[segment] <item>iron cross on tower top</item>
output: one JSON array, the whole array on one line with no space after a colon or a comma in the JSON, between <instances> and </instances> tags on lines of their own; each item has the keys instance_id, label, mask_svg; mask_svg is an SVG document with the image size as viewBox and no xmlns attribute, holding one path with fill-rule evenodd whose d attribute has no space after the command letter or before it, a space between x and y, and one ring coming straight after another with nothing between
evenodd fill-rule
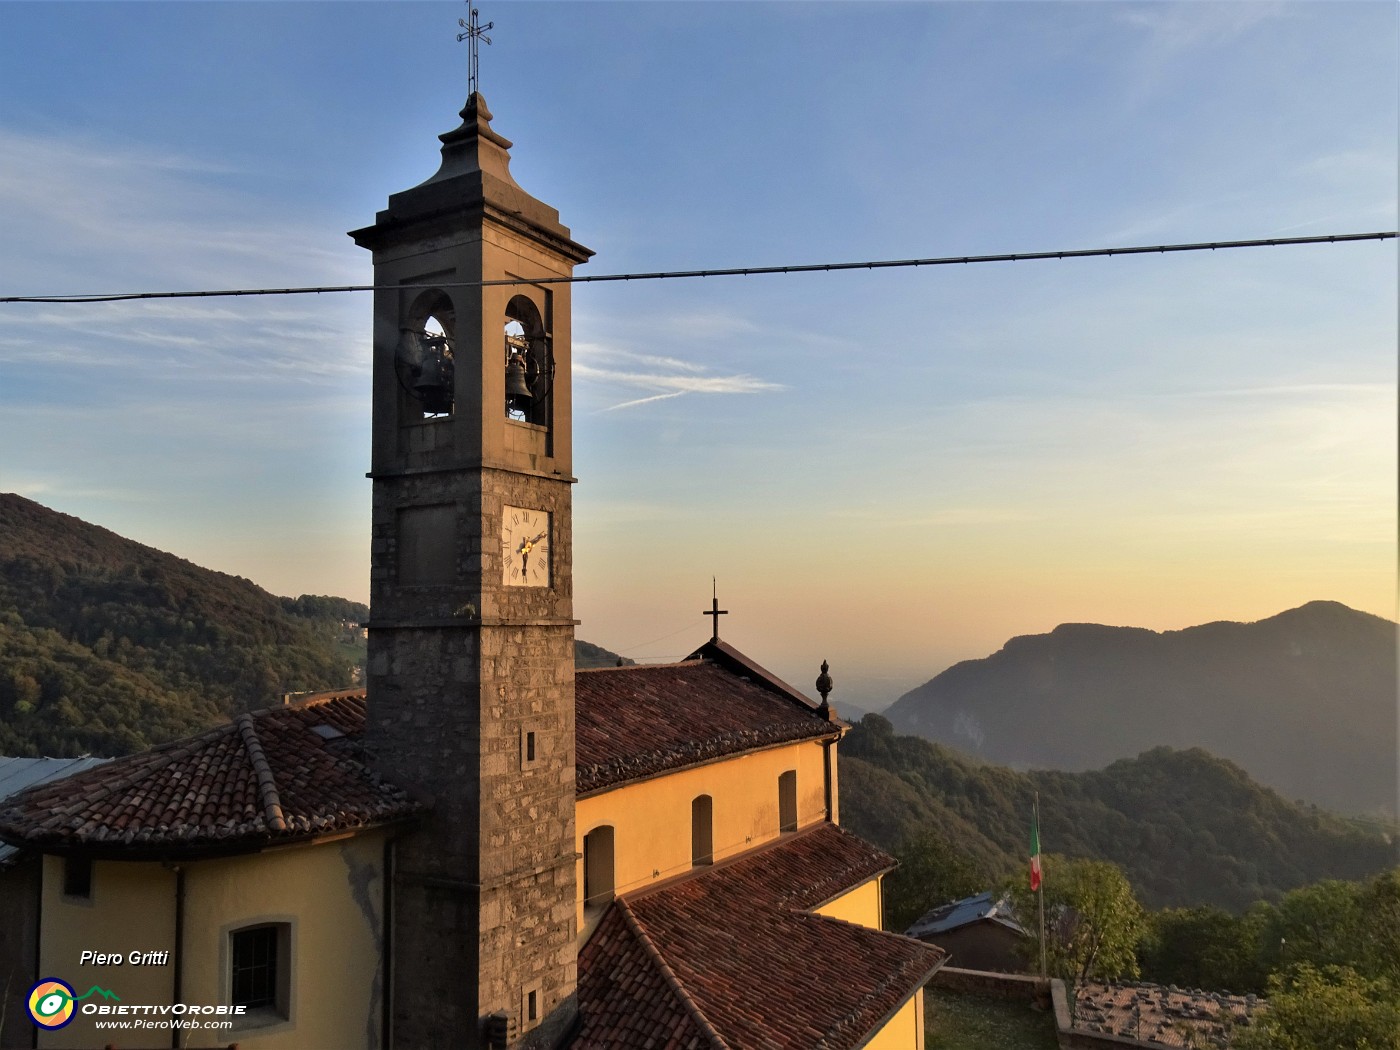
<instances>
[{"instance_id":1,"label":"iron cross on tower top","mask_svg":"<svg viewBox=\"0 0 1400 1050\"><path fill-rule=\"evenodd\" d=\"M479 12L469 1L469 20L458 19L458 24L464 31L456 35L457 42L468 40L468 98L476 94L478 89L478 68L479 64L478 41L481 40L490 45L492 40L484 34L495 26L493 21L483 26L479 25Z\"/></svg>"}]
</instances>

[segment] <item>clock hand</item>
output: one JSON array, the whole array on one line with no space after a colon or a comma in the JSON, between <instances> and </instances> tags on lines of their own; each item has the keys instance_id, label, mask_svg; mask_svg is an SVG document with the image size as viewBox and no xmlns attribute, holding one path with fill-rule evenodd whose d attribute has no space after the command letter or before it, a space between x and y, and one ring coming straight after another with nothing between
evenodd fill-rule
<instances>
[{"instance_id":1,"label":"clock hand","mask_svg":"<svg viewBox=\"0 0 1400 1050\"><path fill-rule=\"evenodd\" d=\"M543 531L532 539L522 538L520 545L517 549L517 553L526 554L541 540L547 535Z\"/></svg>"}]
</instances>

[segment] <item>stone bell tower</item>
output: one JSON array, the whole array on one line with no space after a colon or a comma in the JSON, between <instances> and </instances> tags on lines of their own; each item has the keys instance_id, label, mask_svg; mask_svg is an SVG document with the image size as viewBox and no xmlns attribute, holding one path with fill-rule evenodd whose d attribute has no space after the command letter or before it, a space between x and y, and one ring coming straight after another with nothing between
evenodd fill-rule
<instances>
[{"instance_id":1,"label":"stone bell tower","mask_svg":"<svg viewBox=\"0 0 1400 1050\"><path fill-rule=\"evenodd\" d=\"M350 233L374 260L373 513L366 744L370 762L388 779L432 797L424 822L392 847L392 945L386 945L393 1048L543 1046L558 1042L576 1016L574 681L571 539L570 285L548 281L566 277L593 252L572 240L556 211L523 191L509 174L509 141L493 130L485 100L473 91L456 129L443 135L441 170L422 184L391 196L373 225Z\"/></svg>"}]
</instances>

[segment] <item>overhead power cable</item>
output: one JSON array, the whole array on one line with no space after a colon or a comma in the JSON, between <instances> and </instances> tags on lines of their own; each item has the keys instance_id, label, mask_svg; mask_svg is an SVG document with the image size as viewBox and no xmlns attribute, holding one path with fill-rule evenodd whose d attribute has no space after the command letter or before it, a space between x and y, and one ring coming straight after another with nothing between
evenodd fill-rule
<instances>
[{"instance_id":1,"label":"overhead power cable","mask_svg":"<svg viewBox=\"0 0 1400 1050\"><path fill-rule=\"evenodd\" d=\"M630 281L866 270L985 263L1224 250L1230 249L1395 239L1397 231L1378 232L1107 248L866 261L783 265L691 270L453 282L430 285L359 285L94 294L0 297L0 304L25 303L69 304L168 299L255 296L277 296L433 288L460 288L531 284L573 284Z\"/></svg>"}]
</instances>

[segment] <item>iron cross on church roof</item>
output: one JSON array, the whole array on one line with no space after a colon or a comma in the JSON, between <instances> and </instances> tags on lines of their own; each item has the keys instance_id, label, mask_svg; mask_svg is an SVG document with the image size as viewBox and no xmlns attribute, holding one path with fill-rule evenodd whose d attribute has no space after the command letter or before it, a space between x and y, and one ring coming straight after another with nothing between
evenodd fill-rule
<instances>
[{"instance_id":1,"label":"iron cross on church roof","mask_svg":"<svg viewBox=\"0 0 1400 1050\"><path fill-rule=\"evenodd\" d=\"M713 617L713 626L712 641L718 642L720 640L718 624L720 615L727 615L729 611L719 609L717 597L717 581L712 576L712 606L711 610L704 611L702 614Z\"/></svg>"},{"instance_id":2,"label":"iron cross on church roof","mask_svg":"<svg viewBox=\"0 0 1400 1050\"><path fill-rule=\"evenodd\" d=\"M482 26L478 24L479 12L469 1L469 20L458 19L458 24L464 31L456 35L457 42L468 40L468 98L477 93L478 85L478 70L479 64L478 39L490 45L492 41L484 33L494 27L494 21Z\"/></svg>"}]
</instances>

